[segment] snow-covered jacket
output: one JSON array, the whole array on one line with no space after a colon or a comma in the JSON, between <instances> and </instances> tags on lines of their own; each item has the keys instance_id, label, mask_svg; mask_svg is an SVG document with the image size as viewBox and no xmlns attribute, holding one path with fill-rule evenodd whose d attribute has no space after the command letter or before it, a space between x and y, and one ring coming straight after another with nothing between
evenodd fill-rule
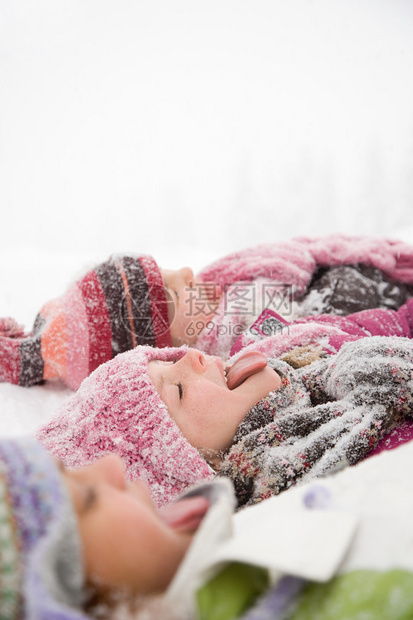
<instances>
[{"instance_id":1,"label":"snow-covered jacket","mask_svg":"<svg viewBox=\"0 0 413 620\"><path fill-rule=\"evenodd\" d=\"M285 326L278 335L262 338L266 330L265 321L260 325L249 330L250 343L236 353L234 359L247 351L255 350L265 354L269 364L282 378L281 388L267 396L251 409L239 426L232 445L222 459L219 474L233 479L239 505L252 504L279 493L297 482L321 476L338 467L354 464L362 459L377 445L381 438L401 422L413 415L413 348L412 333L413 299L397 312L381 310L363 312L347 317L313 317ZM270 324L274 317L266 317Z\"/></svg>"},{"instance_id":2,"label":"snow-covered jacket","mask_svg":"<svg viewBox=\"0 0 413 620\"><path fill-rule=\"evenodd\" d=\"M289 320L310 315L325 313L339 315L346 315L368 309L381 308L397 310L413 293L413 248L403 242L390 239L336 235L319 238L299 238L286 242L262 245L233 253L215 262L201 271L198 277L206 282L214 282L221 287L223 294L218 309L211 314L204 330L198 332L199 336L195 346L207 353L218 355L226 359L237 337L268 307Z\"/></svg>"},{"instance_id":3,"label":"snow-covered jacket","mask_svg":"<svg viewBox=\"0 0 413 620\"><path fill-rule=\"evenodd\" d=\"M270 244L264 244L238 251L216 261L202 270L198 275L203 280L219 283L222 287L240 281L252 281L259 277L268 278L282 282L287 282L295 286L298 294L304 294L317 267L326 267L361 264L375 267L384 272L391 280L413 284L413 247L399 240L364 236L353 236L338 234L323 237L298 237L289 241Z\"/></svg>"}]
</instances>

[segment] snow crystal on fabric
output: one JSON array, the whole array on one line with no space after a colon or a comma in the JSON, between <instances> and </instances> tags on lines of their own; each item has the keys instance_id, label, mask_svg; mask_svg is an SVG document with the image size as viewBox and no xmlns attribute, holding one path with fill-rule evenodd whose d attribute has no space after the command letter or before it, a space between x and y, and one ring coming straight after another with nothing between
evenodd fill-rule
<instances>
[{"instance_id":1,"label":"snow crystal on fabric","mask_svg":"<svg viewBox=\"0 0 413 620\"><path fill-rule=\"evenodd\" d=\"M321 476L345 464L355 464L377 445L378 441L401 420L413 414L413 342L409 339L393 337L372 337L345 344L338 354L318 361L294 371L288 371L278 359L270 361L282 378L282 386L255 406L238 429L234 444L225 457L220 468L220 475L228 476L234 481L239 505L256 503L297 483Z\"/></svg>"}]
</instances>

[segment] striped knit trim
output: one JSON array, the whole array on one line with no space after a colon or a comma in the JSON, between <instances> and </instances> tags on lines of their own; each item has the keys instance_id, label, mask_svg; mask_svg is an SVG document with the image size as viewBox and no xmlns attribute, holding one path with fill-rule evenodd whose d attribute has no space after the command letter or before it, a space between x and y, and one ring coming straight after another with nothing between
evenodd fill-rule
<instances>
[{"instance_id":1,"label":"striped knit trim","mask_svg":"<svg viewBox=\"0 0 413 620\"><path fill-rule=\"evenodd\" d=\"M119 263L119 268L123 273L126 280L125 285L125 314L130 325L131 333L134 340L134 347L137 345L145 345L156 346L156 341L154 327L152 304L152 290L154 286L153 280L155 275L158 270L155 265L155 272L145 273L142 262L143 257L135 258L137 257L124 256Z\"/></svg>"},{"instance_id":2,"label":"striped knit trim","mask_svg":"<svg viewBox=\"0 0 413 620\"><path fill-rule=\"evenodd\" d=\"M138 345L147 345L161 347L170 346L171 342L166 294L160 271L155 261L150 256L114 255L106 262L98 266L94 271L103 293L99 300L99 308L104 307L109 319L111 334L112 358L120 353L134 348Z\"/></svg>"},{"instance_id":3,"label":"striped knit trim","mask_svg":"<svg viewBox=\"0 0 413 620\"><path fill-rule=\"evenodd\" d=\"M73 390L77 390L84 378L88 376L89 364L89 342L87 314L81 291L77 284L75 283L64 297L64 310L66 317L66 349L67 353L66 362L66 376L64 379L65 383Z\"/></svg>"},{"instance_id":4,"label":"striped knit trim","mask_svg":"<svg viewBox=\"0 0 413 620\"><path fill-rule=\"evenodd\" d=\"M19 384L23 386L30 386L42 382L44 375L44 362L41 350L41 333L24 339L20 342L19 349L21 362L20 365Z\"/></svg>"},{"instance_id":5,"label":"striped knit trim","mask_svg":"<svg viewBox=\"0 0 413 620\"><path fill-rule=\"evenodd\" d=\"M4 337L0 336L0 381L8 382L14 384L19 384L21 362L19 344L22 340L8 337Z\"/></svg>"},{"instance_id":6,"label":"striped knit trim","mask_svg":"<svg viewBox=\"0 0 413 620\"><path fill-rule=\"evenodd\" d=\"M89 329L89 373L93 372L99 365L111 359L112 355L112 335L108 310L106 303L104 292L96 273L93 271L86 275L79 284L83 299L86 311Z\"/></svg>"},{"instance_id":7,"label":"striped knit trim","mask_svg":"<svg viewBox=\"0 0 413 620\"><path fill-rule=\"evenodd\" d=\"M65 377L67 373L67 332L66 315L64 311L64 303L62 298L58 298L47 303L41 310L41 314L44 318L46 323L39 328L39 333L41 333L41 356L44 363L43 376L44 380L61 377Z\"/></svg>"},{"instance_id":8,"label":"striped knit trim","mask_svg":"<svg viewBox=\"0 0 413 620\"><path fill-rule=\"evenodd\" d=\"M19 551L21 544L18 535L18 529L15 520L7 483L7 470L3 462L0 459L0 620L13 620L21 617L21 607L22 603L20 594L22 577L20 568L20 555Z\"/></svg>"},{"instance_id":9,"label":"striped knit trim","mask_svg":"<svg viewBox=\"0 0 413 620\"><path fill-rule=\"evenodd\" d=\"M168 303L164 283L160 271L155 262L150 256L141 256L140 260L147 279L151 284L149 292L150 292L151 312L153 329L155 337L155 346L159 348L169 347L172 345L169 322L168 309Z\"/></svg>"},{"instance_id":10,"label":"striped knit trim","mask_svg":"<svg viewBox=\"0 0 413 620\"><path fill-rule=\"evenodd\" d=\"M110 322L111 334L112 357L114 357L119 353L129 350L134 347L128 323L125 324L123 314L124 292L124 287L121 275L115 260L111 259L95 268L95 272L103 291Z\"/></svg>"},{"instance_id":11,"label":"striped knit trim","mask_svg":"<svg viewBox=\"0 0 413 620\"><path fill-rule=\"evenodd\" d=\"M134 322L133 310L133 306L131 296L131 292L129 286L127 277L124 269L121 262L118 260L117 265L121 276L124 289L124 295L126 307L126 311L128 323L132 340L132 345L134 349L138 345L137 340Z\"/></svg>"}]
</instances>

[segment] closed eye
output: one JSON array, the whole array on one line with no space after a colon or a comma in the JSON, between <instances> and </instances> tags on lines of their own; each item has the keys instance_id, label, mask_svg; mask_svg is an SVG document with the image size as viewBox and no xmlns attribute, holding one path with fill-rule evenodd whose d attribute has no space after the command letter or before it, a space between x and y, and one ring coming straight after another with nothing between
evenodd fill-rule
<instances>
[{"instance_id":1,"label":"closed eye","mask_svg":"<svg viewBox=\"0 0 413 620\"><path fill-rule=\"evenodd\" d=\"M177 385L179 393L179 399L182 400L183 396L183 388L181 383L178 383Z\"/></svg>"},{"instance_id":2,"label":"closed eye","mask_svg":"<svg viewBox=\"0 0 413 620\"><path fill-rule=\"evenodd\" d=\"M96 506L98 497L97 498L97 493L95 488L91 486L86 489L86 491L83 503L83 511L86 512L92 509Z\"/></svg>"}]
</instances>

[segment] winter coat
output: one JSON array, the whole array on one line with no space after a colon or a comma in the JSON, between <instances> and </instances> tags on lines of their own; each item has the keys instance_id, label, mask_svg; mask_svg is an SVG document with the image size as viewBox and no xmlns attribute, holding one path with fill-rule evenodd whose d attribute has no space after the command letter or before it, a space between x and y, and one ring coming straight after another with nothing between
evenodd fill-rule
<instances>
[{"instance_id":1,"label":"winter coat","mask_svg":"<svg viewBox=\"0 0 413 620\"><path fill-rule=\"evenodd\" d=\"M397 312L380 310L363 312L349 317L313 317L283 328L284 333L262 339L266 330L265 321L261 326L263 332L259 335L254 327L249 330L250 344L235 355L254 350L265 353L269 364L282 378L281 388L267 396L251 409L238 428L231 447L224 455L219 468L219 475L229 477L234 483L239 505L252 504L279 493L297 482L321 476L341 466L357 463L376 447L380 439L400 423L413 415L413 343L410 339L412 334L413 299ZM374 335L380 333L380 325L382 334L391 334L387 337ZM379 317L388 319L387 323L380 322ZM275 317L267 317L266 321L272 321Z\"/></svg>"},{"instance_id":2,"label":"winter coat","mask_svg":"<svg viewBox=\"0 0 413 620\"><path fill-rule=\"evenodd\" d=\"M212 312L203 332L198 329L199 336L195 346L207 353L219 355L226 359L237 337L266 309L271 309L290 320L310 315L325 313L343 316L372 308L397 309L413 294L413 249L402 242L375 238L332 235L322 238L306 239L302 238L282 243L262 245L231 254L201 271L198 277L203 280L216 282L224 291L218 311Z\"/></svg>"},{"instance_id":3,"label":"winter coat","mask_svg":"<svg viewBox=\"0 0 413 620\"><path fill-rule=\"evenodd\" d=\"M317 268L361 264L378 268L392 281L413 284L413 248L402 241L364 236L352 236L336 234L323 237L313 238L300 237L292 239L291 241L260 245L236 252L214 262L202 270L198 275L202 280L219 283L221 287L241 281L252 281L259 277L267 278L294 285L299 296L305 292Z\"/></svg>"},{"instance_id":4,"label":"winter coat","mask_svg":"<svg viewBox=\"0 0 413 620\"><path fill-rule=\"evenodd\" d=\"M203 521L182 564L173 581L152 615L145 613L137 618L167 618L171 620L187 620L196 618L230 620L241 617L245 620L332 620L338 618L356 620L405 620L413 616L413 523L411 517L413 506L411 471L413 460L413 442L330 476L291 489L287 492L231 515L231 498L221 494Z\"/></svg>"}]
</instances>

